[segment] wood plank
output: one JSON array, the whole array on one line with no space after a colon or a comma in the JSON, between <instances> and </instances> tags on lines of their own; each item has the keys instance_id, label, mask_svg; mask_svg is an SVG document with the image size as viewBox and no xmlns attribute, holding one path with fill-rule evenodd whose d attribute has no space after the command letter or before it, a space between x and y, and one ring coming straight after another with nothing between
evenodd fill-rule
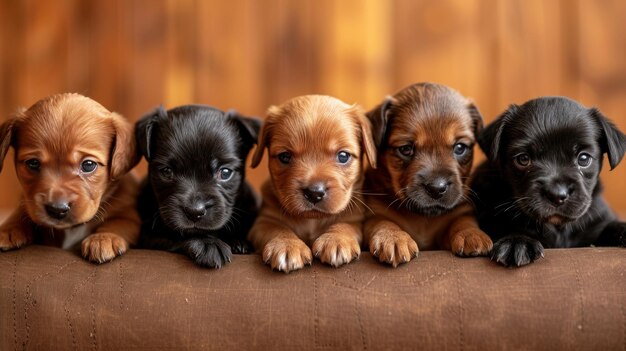
<instances>
[{"instance_id":1,"label":"wood plank","mask_svg":"<svg viewBox=\"0 0 626 351\"><path fill-rule=\"evenodd\" d=\"M319 32L320 42L319 51L321 68L318 73L318 91L335 96L348 103L358 103L367 109L381 101L392 89L392 24L392 2L370 0L364 1L352 0L346 1L325 1L317 2L317 18L329 18L316 28Z\"/></svg>"},{"instance_id":2,"label":"wood plank","mask_svg":"<svg viewBox=\"0 0 626 351\"><path fill-rule=\"evenodd\" d=\"M0 81L0 121L3 122L9 119L17 108L18 93L22 90L19 72L24 69L19 63L20 56L18 55L23 45L20 39L22 24L20 17L22 2L4 1L0 3L2 7L0 10ZM0 174L0 187L2 195L0 198L0 209L10 210L18 203L21 192L21 188L17 179L13 163L14 155L12 149L6 156L3 166L3 170Z\"/></svg>"},{"instance_id":3,"label":"wood plank","mask_svg":"<svg viewBox=\"0 0 626 351\"><path fill-rule=\"evenodd\" d=\"M580 15L577 34L579 41L577 56L580 64L579 69L578 84L580 88L580 101L587 106L596 106L607 116L614 121L621 131L626 133L626 106L624 98L626 94L626 42L623 37L626 32L626 22L622 19L626 11L626 2L618 0L605 0L596 2L580 0L578 4ZM610 172L608 162L605 158L602 176L605 187L605 196L612 207L620 214L622 219L626 219L626 168L626 160L614 170Z\"/></svg>"},{"instance_id":4,"label":"wood plank","mask_svg":"<svg viewBox=\"0 0 626 351\"><path fill-rule=\"evenodd\" d=\"M562 15L562 3L538 0L515 0L498 3L498 41L499 45L498 58L499 62L498 79L498 104L503 111L511 103L521 103L536 97L546 95L566 95L567 91L563 89L563 82L564 68L561 63L567 58L563 55L564 36L569 35L564 29Z\"/></svg>"},{"instance_id":5,"label":"wood plank","mask_svg":"<svg viewBox=\"0 0 626 351\"><path fill-rule=\"evenodd\" d=\"M413 83L428 81L447 85L457 90L463 95L473 98L485 117L490 121L502 108L497 102L498 84L497 75L498 59L497 54L498 44L496 14L494 10L501 3L497 1L459 0L426 1L400 0L395 3L393 22L393 41L394 71L393 92Z\"/></svg>"}]
</instances>

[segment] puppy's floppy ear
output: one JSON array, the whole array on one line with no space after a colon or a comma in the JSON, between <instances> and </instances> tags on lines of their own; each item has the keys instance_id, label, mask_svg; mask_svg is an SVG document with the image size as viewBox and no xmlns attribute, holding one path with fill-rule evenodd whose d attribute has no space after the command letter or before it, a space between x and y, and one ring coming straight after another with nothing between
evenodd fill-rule
<instances>
[{"instance_id":1,"label":"puppy's floppy ear","mask_svg":"<svg viewBox=\"0 0 626 351\"><path fill-rule=\"evenodd\" d=\"M593 108L588 111L595 120L596 120L600 127L602 132L601 145L602 151L607 153L611 170L612 170L622 161L626 148L626 136L606 117L596 108Z\"/></svg>"},{"instance_id":2,"label":"puppy's floppy ear","mask_svg":"<svg viewBox=\"0 0 626 351\"><path fill-rule=\"evenodd\" d=\"M475 137L479 136L483 129L483 119L482 115L476 106L472 101L468 101L467 109L472 119L473 125L473 132Z\"/></svg>"},{"instance_id":3,"label":"puppy's floppy ear","mask_svg":"<svg viewBox=\"0 0 626 351\"><path fill-rule=\"evenodd\" d=\"M276 106L270 106L267 112L267 116L265 121L259 133L258 141L257 146L252 158L251 167L256 168L261 161L266 147L267 147L269 136L270 130L274 120L281 112L280 107Z\"/></svg>"},{"instance_id":4,"label":"puppy's floppy ear","mask_svg":"<svg viewBox=\"0 0 626 351\"><path fill-rule=\"evenodd\" d=\"M360 106L355 104L351 106L349 110L356 120L359 125L362 143L362 147L366 155L371 166L375 169L377 166L377 158L376 145L373 138L372 131L372 127L369 120Z\"/></svg>"},{"instance_id":5,"label":"puppy's floppy ear","mask_svg":"<svg viewBox=\"0 0 626 351\"><path fill-rule=\"evenodd\" d=\"M505 126L511 118L517 114L519 110L519 106L513 104L494 121L484 128L478 137L478 142L481 148L489 160L493 162L497 161L501 144L501 138L503 130Z\"/></svg>"},{"instance_id":6,"label":"puppy's floppy ear","mask_svg":"<svg viewBox=\"0 0 626 351\"><path fill-rule=\"evenodd\" d=\"M17 121L17 117L13 117L5 122L0 126L0 172L2 171L4 160L9 149L12 144L13 134L16 127Z\"/></svg>"},{"instance_id":7,"label":"puppy's floppy ear","mask_svg":"<svg viewBox=\"0 0 626 351\"><path fill-rule=\"evenodd\" d=\"M140 161L136 151L136 146L135 137L133 131L133 127L131 123L119 114L113 112L110 114L115 133L114 141L111 153L110 170L110 177L114 180L118 179L128 172Z\"/></svg>"},{"instance_id":8,"label":"puppy's floppy ear","mask_svg":"<svg viewBox=\"0 0 626 351\"><path fill-rule=\"evenodd\" d=\"M381 148L384 142L386 142L385 137L387 132L388 116L388 112L395 102L394 98L388 95L382 103L371 110L366 114L371 124L372 134L373 140L376 145L376 147Z\"/></svg>"},{"instance_id":9,"label":"puppy's floppy ear","mask_svg":"<svg viewBox=\"0 0 626 351\"><path fill-rule=\"evenodd\" d=\"M226 116L234 121L239 129L241 138L244 144L244 148L246 156L254 144L257 144L258 135L261 128L261 121L258 119L244 116L238 113L234 110L229 110L226 114Z\"/></svg>"},{"instance_id":10,"label":"puppy's floppy ear","mask_svg":"<svg viewBox=\"0 0 626 351\"><path fill-rule=\"evenodd\" d=\"M159 120L167 119L167 112L162 105L158 107L158 108L142 117L135 125L135 137L137 146L137 150L139 158L142 156L145 157L147 161L151 161L152 154L151 150L153 133L154 129L157 125Z\"/></svg>"}]
</instances>

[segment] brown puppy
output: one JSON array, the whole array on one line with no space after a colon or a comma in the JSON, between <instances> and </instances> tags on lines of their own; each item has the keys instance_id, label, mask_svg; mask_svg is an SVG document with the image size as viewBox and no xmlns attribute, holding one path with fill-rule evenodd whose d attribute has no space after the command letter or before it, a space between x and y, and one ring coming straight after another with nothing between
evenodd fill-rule
<instances>
[{"instance_id":1,"label":"brown puppy","mask_svg":"<svg viewBox=\"0 0 626 351\"><path fill-rule=\"evenodd\" d=\"M450 88L436 84L425 83L409 86L388 99L367 114L372 123L373 136L378 148L378 170L368 169L364 189L367 205L375 212L365 221L364 230L370 251L382 261L396 266L417 256L418 249L450 249L458 255L465 256L486 255L493 245L488 236L479 229L472 207L468 200L466 183L471 170L473 158L472 150L476 136L482 128L482 117L473 103Z\"/></svg>"},{"instance_id":2,"label":"brown puppy","mask_svg":"<svg viewBox=\"0 0 626 351\"><path fill-rule=\"evenodd\" d=\"M261 132L258 146L252 160L252 166L256 167L262 159L264 148L268 148L270 179L262 187L263 203L258 217L249 234L249 239L257 249L262 252L263 260L274 269L287 272L299 269L312 262L311 244L314 255L323 262L336 267L348 263L359 256L362 237L362 222L364 218L360 191L363 180L363 152L375 168L375 148L372 140L369 122L360 107L348 105L333 97L316 95L308 95L291 99L281 106L271 106Z\"/></svg>"},{"instance_id":3,"label":"brown puppy","mask_svg":"<svg viewBox=\"0 0 626 351\"><path fill-rule=\"evenodd\" d=\"M135 244L138 238L140 223L135 206L138 184L128 172L137 162L133 128L124 118L107 110L95 101L77 94L59 94L40 100L28 109L18 112L15 117L0 126L0 169L10 145L14 147L16 172L24 193L21 203L11 216L0 226L0 250L14 249L34 241L46 244L70 248L82 240L82 254L88 260L99 263L108 261L125 252L130 244Z\"/></svg>"}]
</instances>

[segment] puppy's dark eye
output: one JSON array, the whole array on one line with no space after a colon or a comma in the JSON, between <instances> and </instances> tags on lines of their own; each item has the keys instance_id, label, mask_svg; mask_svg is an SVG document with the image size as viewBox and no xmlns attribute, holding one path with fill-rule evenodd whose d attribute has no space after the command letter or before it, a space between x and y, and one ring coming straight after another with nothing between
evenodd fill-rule
<instances>
[{"instance_id":1,"label":"puppy's dark eye","mask_svg":"<svg viewBox=\"0 0 626 351\"><path fill-rule=\"evenodd\" d=\"M453 150L454 153L457 157L465 155L469 149L470 148L466 145L462 143L458 143L454 145Z\"/></svg>"},{"instance_id":2,"label":"puppy's dark eye","mask_svg":"<svg viewBox=\"0 0 626 351\"><path fill-rule=\"evenodd\" d=\"M173 170L169 167L164 167L158 170L161 176L165 179L171 179L173 176Z\"/></svg>"},{"instance_id":3,"label":"puppy's dark eye","mask_svg":"<svg viewBox=\"0 0 626 351\"><path fill-rule=\"evenodd\" d=\"M291 158L291 154L288 152L283 152L279 154L278 153L278 158L280 162L284 164L288 164L290 162Z\"/></svg>"},{"instance_id":4,"label":"puppy's dark eye","mask_svg":"<svg viewBox=\"0 0 626 351\"><path fill-rule=\"evenodd\" d=\"M337 155L337 161L342 164L346 164L351 158L351 155L347 152L343 151L339 151Z\"/></svg>"},{"instance_id":5,"label":"puppy's dark eye","mask_svg":"<svg viewBox=\"0 0 626 351\"><path fill-rule=\"evenodd\" d=\"M234 171L228 168L221 168L218 173L219 180L224 181L226 181L232 178Z\"/></svg>"},{"instance_id":6,"label":"puppy's dark eye","mask_svg":"<svg viewBox=\"0 0 626 351\"><path fill-rule=\"evenodd\" d=\"M587 153L583 152L579 154L577 160L578 165L582 168L586 168L590 166L592 162L592 156Z\"/></svg>"},{"instance_id":7,"label":"puppy's dark eye","mask_svg":"<svg viewBox=\"0 0 626 351\"><path fill-rule=\"evenodd\" d=\"M25 163L28 168L33 171L39 171L41 167L41 162L37 159L28 159L30 160L26 160Z\"/></svg>"},{"instance_id":8,"label":"puppy's dark eye","mask_svg":"<svg viewBox=\"0 0 626 351\"><path fill-rule=\"evenodd\" d=\"M80 170L84 173L90 173L94 172L97 167L97 163L95 161L91 160L85 160L81 163Z\"/></svg>"},{"instance_id":9,"label":"puppy's dark eye","mask_svg":"<svg viewBox=\"0 0 626 351\"><path fill-rule=\"evenodd\" d=\"M404 145L397 148L398 151L402 156L409 157L413 155L414 149L413 145L407 144L408 145Z\"/></svg>"},{"instance_id":10,"label":"puppy's dark eye","mask_svg":"<svg viewBox=\"0 0 626 351\"><path fill-rule=\"evenodd\" d=\"M524 153L517 155L514 159L514 161L517 167L521 168L525 168L529 166L530 166L531 162L530 156L526 153Z\"/></svg>"}]
</instances>

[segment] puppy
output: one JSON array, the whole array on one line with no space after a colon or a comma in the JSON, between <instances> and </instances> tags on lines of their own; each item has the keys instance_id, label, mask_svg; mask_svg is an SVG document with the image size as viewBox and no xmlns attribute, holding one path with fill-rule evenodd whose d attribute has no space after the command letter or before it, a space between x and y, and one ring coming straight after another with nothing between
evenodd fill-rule
<instances>
[{"instance_id":1,"label":"puppy","mask_svg":"<svg viewBox=\"0 0 626 351\"><path fill-rule=\"evenodd\" d=\"M373 212L365 222L364 229L370 252L381 261L395 266L409 261L417 255L419 249L448 249L460 256L486 255L493 245L486 234L479 229L473 213L473 208L468 200L466 183L472 166L475 137L482 127L482 117L475 105L456 91L442 85L427 83L420 83L409 86L390 97L367 114L372 124L373 135L378 149L378 169L368 169L364 189L367 204Z\"/></svg>"},{"instance_id":2,"label":"puppy","mask_svg":"<svg viewBox=\"0 0 626 351\"><path fill-rule=\"evenodd\" d=\"M598 177L603 163L603 154L607 154L611 170L619 164L626 148L626 137L612 123L595 108L589 109L570 99L561 97L544 97L529 101L520 106L513 105L485 129L478 141L488 158L477 170L472 185L477 197L476 202L479 222L482 228L496 241L491 255L492 259L506 266L521 266L531 263L544 254L544 247L555 248L576 247L594 245L625 245L626 223L618 222L601 195L602 188Z\"/></svg>"},{"instance_id":3,"label":"puppy","mask_svg":"<svg viewBox=\"0 0 626 351\"><path fill-rule=\"evenodd\" d=\"M148 175L143 184L139 199L139 212L142 218L141 237L141 247L166 250L186 254L198 265L219 268L231 260L231 253L248 253L250 249L246 236L258 211L258 201L252 189L245 180L245 161L248 153L256 142L261 121L241 116L234 112L225 113L215 108L199 105L185 105L166 111L161 107L141 119L136 125L136 136L139 151L149 163Z\"/></svg>"},{"instance_id":4,"label":"puppy","mask_svg":"<svg viewBox=\"0 0 626 351\"><path fill-rule=\"evenodd\" d=\"M266 147L268 151L270 178L262 187L263 202L259 215L249 235L249 239L257 249L262 251L263 260L274 269L288 273L311 263L313 253L323 262L336 267L347 263L359 257L362 238L363 207L360 191L363 179L363 153L375 168L375 148L371 138L371 128L361 108L356 105L350 106L333 97L317 95L308 95L291 99L282 105L269 107L267 118L261 132L259 144L253 157L252 166L257 167L262 158Z\"/></svg>"},{"instance_id":5,"label":"puppy","mask_svg":"<svg viewBox=\"0 0 626 351\"><path fill-rule=\"evenodd\" d=\"M140 223L135 207L138 184L131 174L127 174L137 162L132 125L119 115L109 111L95 101L77 94L59 94L42 99L26 110L21 111L0 127L0 156L3 161L10 146L14 148L16 173L23 190L23 198L17 209L0 227L0 250L14 249L35 242L69 248L82 241L82 255L90 261L100 263L108 261L124 253L129 246L137 243Z\"/></svg>"}]
</instances>

